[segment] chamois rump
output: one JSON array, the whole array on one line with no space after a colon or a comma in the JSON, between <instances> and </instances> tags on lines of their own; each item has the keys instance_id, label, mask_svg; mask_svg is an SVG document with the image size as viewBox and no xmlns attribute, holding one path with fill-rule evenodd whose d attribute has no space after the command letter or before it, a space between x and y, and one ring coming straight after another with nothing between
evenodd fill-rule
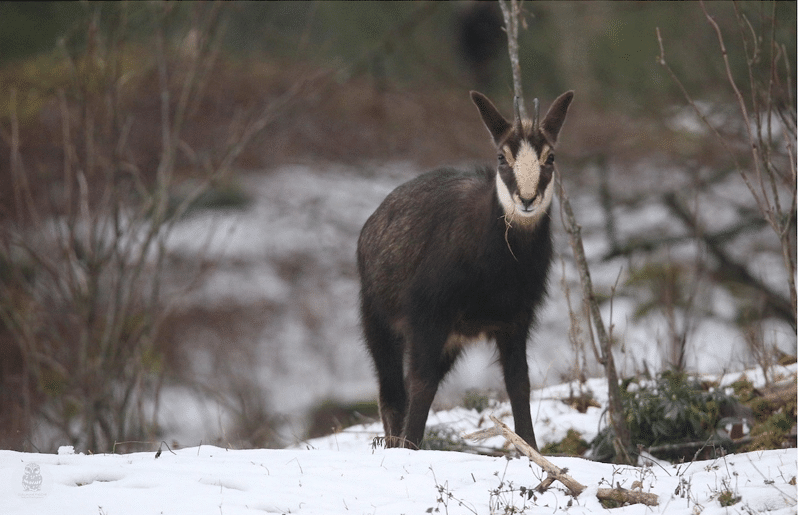
<instances>
[{"instance_id":1,"label":"chamois rump","mask_svg":"<svg viewBox=\"0 0 799 515\"><path fill-rule=\"evenodd\" d=\"M529 332L546 291L552 252L550 209L554 187L554 146L573 97L571 90L556 99L539 125L537 100L534 119L522 119L517 98L513 123L505 119L487 97L473 90L470 94L497 149L497 167L463 171L444 167L421 175L393 190L366 222L359 237L357 255L360 282L360 309L365 341L373 359L379 384L379 406L388 446L420 447L430 407L439 385L469 342L485 339L495 340L514 419L515 431L532 446L536 446L529 401L530 389L526 350Z\"/></svg>"}]
</instances>

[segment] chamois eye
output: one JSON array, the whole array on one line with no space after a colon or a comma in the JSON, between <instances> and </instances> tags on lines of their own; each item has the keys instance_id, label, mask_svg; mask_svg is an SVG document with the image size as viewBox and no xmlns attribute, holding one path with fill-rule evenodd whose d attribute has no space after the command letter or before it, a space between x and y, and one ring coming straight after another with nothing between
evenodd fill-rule
<instances>
[{"instance_id":1,"label":"chamois eye","mask_svg":"<svg viewBox=\"0 0 799 515\"><path fill-rule=\"evenodd\" d=\"M498 153L497 157L499 162L499 163L504 164L506 163L506 158L504 154L505 153Z\"/></svg>"},{"instance_id":2,"label":"chamois eye","mask_svg":"<svg viewBox=\"0 0 799 515\"><path fill-rule=\"evenodd\" d=\"M550 153L547 158L546 161L546 165L553 165L555 161L555 155L551 153Z\"/></svg>"}]
</instances>

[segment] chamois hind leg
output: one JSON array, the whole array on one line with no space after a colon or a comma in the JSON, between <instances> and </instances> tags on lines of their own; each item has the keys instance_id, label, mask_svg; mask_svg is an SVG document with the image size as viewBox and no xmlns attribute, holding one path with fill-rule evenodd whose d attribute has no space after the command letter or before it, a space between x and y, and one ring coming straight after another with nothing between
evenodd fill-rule
<instances>
[{"instance_id":1,"label":"chamois hind leg","mask_svg":"<svg viewBox=\"0 0 799 515\"><path fill-rule=\"evenodd\" d=\"M419 449L423 439L425 427L429 412L440 382L449 371L460 353L460 348L444 349L448 335L448 331L442 327L427 327L424 331L418 332L409 343L411 350L408 379L408 388L410 399L404 434L404 445L409 448Z\"/></svg>"},{"instance_id":2,"label":"chamois hind leg","mask_svg":"<svg viewBox=\"0 0 799 515\"><path fill-rule=\"evenodd\" d=\"M538 450L535 438L531 414L530 399L530 385L526 352L527 330L508 333L498 334L496 338L507 391L511 404L514 421L514 428L516 433L535 449Z\"/></svg>"},{"instance_id":3,"label":"chamois hind leg","mask_svg":"<svg viewBox=\"0 0 799 515\"><path fill-rule=\"evenodd\" d=\"M401 437L408 408L403 369L403 341L402 336L396 333L378 317L363 312L363 319L364 335L373 360L378 378L379 394L379 409L384 428L387 447L395 447L401 445Z\"/></svg>"}]
</instances>

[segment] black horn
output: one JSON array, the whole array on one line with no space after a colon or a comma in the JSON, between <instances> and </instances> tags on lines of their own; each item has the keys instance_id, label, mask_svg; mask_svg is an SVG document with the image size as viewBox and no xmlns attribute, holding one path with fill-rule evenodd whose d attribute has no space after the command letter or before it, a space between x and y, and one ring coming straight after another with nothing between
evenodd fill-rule
<instances>
[{"instance_id":1,"label":"black horn","mask_svg":"<svg viewBox=\"0 0 799 515\"><path fill-rule=\"evenodd\" d=\"M514 126L519 127L521 126L521 122L522 118L521 113L521 108L522 100L517 94L514 98Z\"/></svg>"}]
</instances>

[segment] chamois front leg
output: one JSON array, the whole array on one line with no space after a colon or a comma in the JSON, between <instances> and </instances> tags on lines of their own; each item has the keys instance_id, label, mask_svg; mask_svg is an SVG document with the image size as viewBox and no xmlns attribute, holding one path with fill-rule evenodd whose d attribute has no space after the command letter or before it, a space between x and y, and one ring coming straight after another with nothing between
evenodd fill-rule
<instances>
[{"instance_id":1,"label":"chamois front leg","mask_svg":"<svg viewBox=\"0 0 799 515\"><path fill-rule=\"evenodd\" d=\"M530 385L526 352L527 330L506 334L500 334L496 337L507 391L511 404L514 421L515 432L536 450L538 450L535 438L531 414L530 399Z\"/></svg>"},{"instance_id":2,"label":"chamois front leg","mask_svg":"<svg viewBox=\"0 0 799 515\"><path fill-rule=\"evenodd\" d=\"M420 331L416 331L409 344L411 351L407 387L410 399L404 434L405 440L404 445L409 448L418 449L422 441L429 412L440 382L451 368L459 353L459 349L444 349L449 332L442 326L428 326Z\"/></svg>"}]
</instances>

